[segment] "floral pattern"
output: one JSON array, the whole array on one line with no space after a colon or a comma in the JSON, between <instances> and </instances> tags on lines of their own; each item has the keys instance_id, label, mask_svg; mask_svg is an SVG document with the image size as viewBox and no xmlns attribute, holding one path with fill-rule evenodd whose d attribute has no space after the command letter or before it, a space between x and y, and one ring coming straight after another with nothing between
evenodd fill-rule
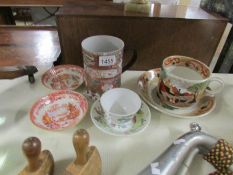
<instances>
[{"instance_id":1,"label":"floral pattern","mask_svg":"<svg viewBox=\"0 0 233 175\"><path fill-rule=\"evenodd\" d=\"M147 105L143 102L142 101L142 106L133 119L133 125L130 129L126 130L120 126L114 126L110 127L105 117L104 116L104 112L100 104L99 100L97 100L93 105L91 109L91 118L93 122L96 126L98 128L104 132L111 135L120 136L133 135L137 133L141 132L149 125L151 116L150 111Z\"/></svg>"},{"instance_id":2,"label":"floral pattern","mask_svg":"<svg viewBox=\"0 0 233 175\"><path fill-rule=\"evenodd\" d=\"M171 56L167 58L166 58L163 63L163 70L172 65L173 66L183 66L188 67L200 73L201 76L202 74L203 79L206 78L207 78L211 75L210 74L209 68L199 61L188 57L182 56Z\"/></svg>"},{"instance_id":3,"label":"floral pattern","mask_svg":"<svg viewBox=\"0 0 233 175\"><path fill-rule=\"evenodd\" d=\"M56 66L53 68L44 73L41 79L42 82L45 87L55 90L63 90L67 89L72 90L76 89L82 84L84 80L83 77L84 77L84 73L83 68L73 65L59 65L61 66Z\"/></svg>"},{"instance_id":4,"label":"floral pattern","mask_svg":"<svg viewBox=\"0 0 233 175\"><path fill-rule=\"evenodd\" d=\"M50 94L42 98L34 104L31 110L30 115L31 121L37 126L44 129L51 130L60 130L69 127L73 126L79 123L85 115L88 109L88 104L86 99L81 94L71 91L61 90Z\"/></svg>"},{"instance_id":5,"label":"floral pattern","mask_svg":"<svg viewBox=\"0 0 233 175\"><path fill-rule=\"evenodd\" d=\"M153 108L163 113L167 114L171 116L182 118L187 118L200 117L204 116L208 114L215 108L216 104L215 97L205 96L201 98L199 102L191 107L186 108L182 108L174 107L169 105L163 101L158 94L158 85L161 73L160 74L160 69L157 68L143 73L139 78L138 83L138 90L141 97Z\"/></svg>"},{"instance_id":6,"label":"floral pattern","mask_svg":"<svg viewBox=\"0 0 233 175\"><path fill-rule=\"evenodd\" d=\"M161 70L161 76L159 82L159 89L158 93L161 99L166 103L171 106L178 107L189 107L192 105L196 104L203 96L207 87L209 82L208 78L210 77L210 72L209 68L199 61L188 57L182 56L173 56L166 58L163 63L163 66ZM179 66L186 67L195 71L199 73L203 79L198 82L194 81L187 80L179 77L176 77L171 74L170 75L168 69L172 67L170 66Z\"/></svg>"},{"instance_id":7,"label":"floral pattern","mask_svg":"<svg viewBox=\"0 0 233 175\"><path fill-rule=\"evenodd\" d=\"M110 53L109 52L105 53L93 53L89 52L84 49L82 50L84 62L85 82L88 90L93 92L93 94L97 93L100 95L104 92L108 90L116 87L120 87L121 76L122 70L122 61L123 49L121 49L114 51ZM101 56L113 56L115 57L115 61L113 65L105 66L101 66L99 62Z\"/></svg>"}]
</instances>

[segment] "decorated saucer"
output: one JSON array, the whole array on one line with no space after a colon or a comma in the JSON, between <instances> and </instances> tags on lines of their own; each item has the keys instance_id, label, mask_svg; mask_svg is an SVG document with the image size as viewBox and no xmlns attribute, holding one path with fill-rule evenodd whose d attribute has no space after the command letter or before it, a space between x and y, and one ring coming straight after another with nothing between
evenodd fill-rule
<instances>
[{"instance_id":1,"label":"decorated saucer","mask_svg":"<svg viewBox=\"0 0 233 175\"><path fill-rule=\"evenodd\" d=\"M160 68L156 68L143 73L139 78L138 83L138 90L141 97L152 107L157 110L161 112L175 117L186 118L201 117L206 115L213 111L216 105L215 97L209 96L205 96L196 104L190 107L184 108L179 108L167 105L161 101L157 93L157 86L159 82L160 72Z\"/></svg>"},{"instance_id":2,"label":"decorated saucer","mask_svg":"<svg viewBox=\"0 0 233 175\"><path fill-rule=\"evenodd\" d=\"M88 109L88 103L85 97L82 95L76 92L67 90L60 90L52 93L38 100L32 107L30 113L30 118L33 124L43 129L50 130L60 130L77 125L84 117Z\"/></svg>"},{"instance_id":3,"label":"decorated saucer","mask_svg":"<svg viewBox=\"0 0 233 175\"><path fill-rule=\"evenodd\" d=\"M142 105L140 109L136 114L134 119L133 120L134 123L131 129L125 131L124 128L122 131L119 127L117 128L111 127L108 125L106 120L104 116L104 113L101 107L100 102L99 100L98 100L94 102L91 108L90 115L91 113L91 118L96 127L102 131L108 134L116 136L128 136L136 134L141 132L149 125L151 117L151 115L149 107L142 101Z\"/></svg>"},{"instance_id":4,"label":"decorated saucer","mask_svg":"<svg viewBox=\"0 0 233 175\"><path fill-rule=\"evenodd\" d=\"M41 79L42 82L45 87L55 90L72 90L76 89L82 84L84 80L83 75L84 77L84 73L83 68L80 67L75 65L58 65L60 66L56 66L50 69L44 73Z\"/></svg>"}]
</instances>

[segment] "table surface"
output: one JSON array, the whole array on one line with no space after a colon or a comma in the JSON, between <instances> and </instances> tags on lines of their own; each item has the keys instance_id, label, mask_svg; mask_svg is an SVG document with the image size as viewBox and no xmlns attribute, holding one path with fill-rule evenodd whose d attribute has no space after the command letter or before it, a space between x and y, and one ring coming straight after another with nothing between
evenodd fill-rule
<instances>
[{"instance_id":1,"label":"table surface","mask_svg":"<svg viewBox=\"0 0 233 175\"><path fill-rule=\"evenodd\" d=\"M0 67L7 66L16 66L27 65L42 66L53 63L55 61L56 61L61 51L60 46L57 30L53 27L46 27L42 26L36 27L37 26L28 27L30 26L25 27L5 26L1 26L0 29Z\"/></svg>"},{"instance_id":2,"label":"table surface","mask_svg":"<svg viewBox=\"0 0 233 175\"><path fill-rule=\"evenodd\" d=\"M35 101L53 91L42 86L40 79L43 71L39 71L36 75L36 80L35 84L29 84L27 77L23 77L12 80L0 80L0 136L1 140L0 145L0 174L9 175L16 174L26 165L26 160L21 150L21 145L24 139L30 136L36 136L40 138L42 143L42 149L49 149L53 154L55 161L55 175L59 175L63 172L66 165L74 159L75 153L72 144L72 135L77 128L84 128L90 133L90 144L96 146L99 150L102 159L103 169L103 175L135 175L161 153L177 138L189 130L189 124L192 122L198 122L202 127L205 132L216 137L225 139L231 144L233 144L233 129L232 125L233 121L233 107L232 103L233 91L233 75L227 74L216 74L212 75L222 78L225 83L225 86L222 92L216 96L217 105L213 112L206 116L201 118L183 119L168 116L154 109L150 108L151 112L151 122L147 129L137 135L120 137L108 135L99 130L91 121L89 112L80 124L73 128L57 132L49 132L36 127L32 124L29 118L29 112L31 107ZM209 164L202 160L198 155L189 169L189 175L203 175L213 170ZM136 91L136 84L138 77L144 72L140 71L128 71L122 74L122 86ZM83 88L76 90L82 92Z\"/></svg>"}]
</instances>

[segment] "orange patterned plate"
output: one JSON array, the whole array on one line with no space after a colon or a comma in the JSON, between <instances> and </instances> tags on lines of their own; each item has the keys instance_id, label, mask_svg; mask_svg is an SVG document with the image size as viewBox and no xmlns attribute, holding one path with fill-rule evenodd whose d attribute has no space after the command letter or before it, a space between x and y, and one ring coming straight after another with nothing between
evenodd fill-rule
<instances>
[{"instance_id":1,"label":"orange patterned plate","mask_svg":"<svg viewBox=\"0 0 233 175\"><path fill-rule=\"evenodd\" d=\"M83 68L80 67L75 65L58 65L60 66L56 66L50 69L44 73L41 80L44 86L51 89L58 90L67 90L65 89L72 90L76 89L83 83L84 79L84 73Z\"/></svg>"},{"instance_id":2,"label":"orange patterned plate","mask_svg":"<svg viewBox=\"0 0 233 175\"><path fill-rule=\"evenodd\" d=\"M84 117L88 109L88 103L85 97L79 93L67 90L58 90L60 91L53 92L37 101L32 107L30 113L30 118L33 124L43 129L50 130L60 130L77 125Z\"/></svg>"}]
</instances>

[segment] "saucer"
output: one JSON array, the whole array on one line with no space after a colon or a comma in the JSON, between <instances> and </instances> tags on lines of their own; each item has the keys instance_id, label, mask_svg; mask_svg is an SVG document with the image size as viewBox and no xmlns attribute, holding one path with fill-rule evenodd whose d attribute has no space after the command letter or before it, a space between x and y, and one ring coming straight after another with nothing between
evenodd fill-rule
<instances>
[{"instance_id":1,"label":"saucer","mask_svg":"<svg viewBox=\"0 0 233 175\"><path fill-rule=\"evenodd\" d=\"M45 87L55 90L72 90L76 89L82 84L84 80L83 75L84 77L84 73L83 68L80 67L75 65L58 65L60 66L56 66L50 69L44 73L41 79L42 82Z\"/></svg>"},{"instance_id":2,"label":"saucer","mask_svg":"<svg viewBox=\"0 0 233 175\"><path fill-rule=\"evenodd\" d=\"M207 96L202 97L202 99L196 104L190 107L184 108L179 108L167 105L167 104L161 102L161 101L157 93L157 86L159 82L160 70L160 68L156 68L143 73L139 78L138 83L138 90L141 97L153 108L161 112L175 117L186 118L201 117L206 115L213 111L216 105L215 97Z\"/></svg>"},{"instance_id":3,"label":"saucer","mask_svg":"<svg viewBox=\"0 0 233 175\"><path fill-rule=\"evenodd\" d=\"M91 118L96 127L98 128L102 131L108 134L116 136L127 136L136 134L141 132L149 125L151 117L151 115L149 107L142 101L142 105L140 109L133 120L134 124L133 125L130 129L126 131L122 128L122 131L120 127L114 128L109 126L104 116L104 113L101 107L99 99L93 103L90 113L91 117Z\"/></svg>"},{"instance_id":4,"label":"saucer","mask_svg":"<svg viewBox=\"0 0 233 175\"><path fill-rule=\"evenodd\" d=\"M67 90L59 90L39 99L32 107L30 113L30 118L33 124L43 129L50 130L60 130L77 125L84 117L88 109L88 103L85 97L82 95L76 92Z\"/></svg>"}]
</instances>

